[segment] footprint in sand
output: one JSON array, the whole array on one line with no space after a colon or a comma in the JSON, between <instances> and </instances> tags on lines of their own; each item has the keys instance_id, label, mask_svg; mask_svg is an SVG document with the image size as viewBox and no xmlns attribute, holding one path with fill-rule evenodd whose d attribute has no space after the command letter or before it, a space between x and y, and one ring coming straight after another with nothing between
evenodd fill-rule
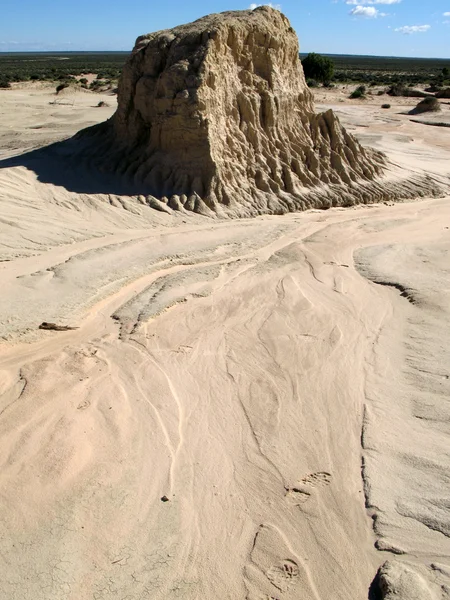
<instances>
[{"instance_id":1,"label":"footprint in sand","mask_svg":"<svg viewBox=\"0 0 450 600\"><path fill-rule=\"evenodd\" d=\"M319 600L307 566L304 562L293 550L285 533L273 524L263 524L259 528L255 536L252 550L251 550L245 570L245 583L247 590L246 600L297 600L302 597Z\"/></svg>"},{"instance_id":2,"label":"footprint in sand","mask_svg":"<svg viewBox=\"0 0 450 600\"><path fill-rule=\"evenodd\" d=\"M295 505L299 505L303 504L309 500L311 495L309 492L306 492L296 487L292 487L287 489L286 493L286 497L291 503Z\"/></svg>"},{"instance_id":3,"label":"footprint in sand","mask_svg":"<svg viewBox=\"0 0 450 600\"><path fill-rule=\"evenodd\" d=\"M306 476L294 486L286 489L286 497L292 504L297 505L303 504L310 499L314 492L314 489L318 487L323 487L329 485L331 481L331 474L327 472L316 472Z\"/></svg>"},{"instance_id":4,"label":"footprint in sand","mask_svg":"<svg viewBox=\"0 0 450 600\"><path fill-rule=\"evenodd\" d=\"M78 410L83 410L87 409L90 405L90 401L86 399L81 402L80 403L77 407Z\"/></svg>"},{"instance_id":5,"label":"footprint in sand","mask_svg":"<svg viewBox=\"0 0 450 600\"><path fill-rule=\"evenodd\" d=\"M290 559L286 559L278 564L271 567L266 573L267 577L272 584L281 591L284 592L288 590L295 582L299 575L299 568L296 562Z\"/></svg>"},{"instance_id":6,"label":"footprint in sand","mask_svg":"<svg viewBox=\"0 0 450 600\"><path fill-rule=\"evenodd\" d=\"M331 474L327 472L315 472L305 477L301 481L304 485L308 485L312 487L323 486L328 485L331 481Z\"/></svg>"}]
</instances>

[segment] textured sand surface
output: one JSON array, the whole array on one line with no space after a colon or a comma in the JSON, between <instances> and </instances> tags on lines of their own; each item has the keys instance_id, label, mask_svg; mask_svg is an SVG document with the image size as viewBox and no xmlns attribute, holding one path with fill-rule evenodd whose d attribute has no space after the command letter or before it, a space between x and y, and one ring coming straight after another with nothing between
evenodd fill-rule
<instances>
[{"instance_id":1,"label":"textured sand surface","mask_svg":"<svg viewBox=\"0 0 450 600\"><path fill-rule=\"evenodd\" d=\"M198 215L153 210L137 198L76 192L40 181L33 169L18 165L0 169L0 284L0 597L10 600L140 599L359 600L370 598L437 600L450 598L449 392L450 198L218 222ZM374 144L411 174L449 176L450 140L448 130L409 122L407 115L391 114L389 122L380 108L339 104L341 121L364 143ZM17 153L34 145L27 128L34 124L32 111L10 117L0 110L0 128L16 119L25 128L14 144ZM59 107L67 122L57 128L62 139L80 126L70 107ZM79 328L68 332L38 330L43 321ZM0 108L13 101L24 90L0 92ZM44 92L30 100L39 109L49 101Z\"/></svg>"}]
</instances>

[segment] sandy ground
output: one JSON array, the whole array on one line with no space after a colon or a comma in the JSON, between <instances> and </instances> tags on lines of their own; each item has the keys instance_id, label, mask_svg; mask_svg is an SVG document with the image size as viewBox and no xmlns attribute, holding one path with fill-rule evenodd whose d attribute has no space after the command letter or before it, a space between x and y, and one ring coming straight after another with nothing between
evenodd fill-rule
<instances>
[{"instance_id":1,"label":"sandy ground","mask_svg":"<svg viewBox=\"0 0 450 600\"><path fill-rule=\"evenodd\" d=\"M40 182L34 172L22 166L3 168L0 161L0 523L0 597L10 600L140 599L360 600L380 598L375 573L384 562L384 598L407 600L450 599L449 397L450 393L450 198L392 205L376 205L224 222L194 215L159 213L130 197L71 193L61 186ZM380 148L410 173L450 174L450 130L411 122L400 105L387 112L379 107L384 100L340 102L346 91L332 90L318 94L319 107L334 106L344 124L364 142ZM102 96L78 93L73 104L52 104L50 89L0 91L0 159L70 136L80 128L109 117L115 108L95 108ZM41 331L38 325L44 321L78 328L67 331Z\"/></svg>"},{"instance_id":2,"label":"sandy ground","mask_svg":"<svg viewBox=\"0 0 450 600\"><path fill-rule=\"evenodd\" d=\"M80 88L70 87L61 91L57 96L55 92L55 85L38 82L34 84L16 84L12 90L0 90L0 160L6 157L44 146L53 142L66 138L81 129L107 119L115 112L117 105L117 100L115 95L93 93ZM97 107L100 101L104 102L109 106Z\"/></svg>"}]
</instances>

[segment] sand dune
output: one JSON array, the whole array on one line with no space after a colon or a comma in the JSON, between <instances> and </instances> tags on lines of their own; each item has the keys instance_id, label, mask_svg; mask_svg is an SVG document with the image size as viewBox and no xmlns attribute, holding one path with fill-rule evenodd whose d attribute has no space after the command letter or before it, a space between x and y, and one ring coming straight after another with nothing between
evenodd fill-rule
<instances>
[{"instance_id":1,"label":"sand dune","mask_svg":"<svg viewBox=\"0 0 450 600\"><path fill-rule=\"evenodd\" d=\"M9 600L124 599L249 599L362 600L368 597L442 599L450 597L450 571L448 458L450 197L395 205L386 204L223 222L192 214L156 212L133 197L111 200L107 194L78 194L38 181L32 169L17 165L0 170L1 217L0 316L1 597ZM403 114L386 117L374 107L361 108L341 105L341 119L363 143L371 142L414 175L448 178L449 131L411 122ZM38 330L42 320L79 328L65 332ZM60 136L68 135L79 125L68 117ZM0 94L0 103L13 98L16 91ZM27 135L14 149L31 147Z\"/></svg>"}]
</instances>

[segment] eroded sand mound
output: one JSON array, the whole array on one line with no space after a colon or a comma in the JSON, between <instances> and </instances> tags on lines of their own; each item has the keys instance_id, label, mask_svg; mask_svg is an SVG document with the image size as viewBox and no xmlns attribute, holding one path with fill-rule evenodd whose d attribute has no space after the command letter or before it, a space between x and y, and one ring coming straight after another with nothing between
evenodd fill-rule
<instances>
[{"instance_id":1,"label":"eroded sand mound","mask_svg":"<svg viewBox=\"0 0 450 600\"><path fill-rule=\"evenodd\" d=\"M100 157L101 167L125 175L149 195L149 202L155 205L161 200L175 210L184 208L207 214L211 212L243 216L265 213L281 213L313 207L326 207L418 195L424 192L421 186L405 191L402 186L372 183L382 173L386 164L382 153L363 148L341 125L332 110L316 115L313 110L313 98L306 84L299 58L298 40L286 17L276 10L265 6L252 11L229 12L211 15L189 24L139 37L123 72L119 90L118 110L108 123L83 133L90 145L95 134L94 154ZM427 185L428 194L438 191Z\"/></svg>"},{"instance_id":2,"label":"eroded sand mound","mask_svg":"<svg viewBox=\"0 0 450 600\"><path fill-rule=\"evenodd\" d=\"M272 8L262 7L254 11L232 12L208 16L190 24L138 38L134 51L124 70L120 92L118 110L113 120L114 135L119 143L123 142L131 153L128 171L149 183L149 188L156 196L187 195L198 194L212 209L218 204L233 205L237 200L256 208L282 209L283 204L298 203L305 188L322 183L350 183L360 178L371 179L380 171L381 157L365 151L338 123L332 111L319 115L314 115L312 95L306 85L298 55L298 39L285 16Z\"/></svg>"},{"instance_id":3,"label":"eroded sand mound","mask_svg":"<svg viewBox=\"0 0 450 600\"><path fill-rule=\"evenodd\" d=\"M407 599L412 600L436 600L440 594L432 592L426 580L411 566L404 564L398 561L392 560L384 563L380 569L378 575L381 594L383 600Z\"/></svg>"}]
</instances>

